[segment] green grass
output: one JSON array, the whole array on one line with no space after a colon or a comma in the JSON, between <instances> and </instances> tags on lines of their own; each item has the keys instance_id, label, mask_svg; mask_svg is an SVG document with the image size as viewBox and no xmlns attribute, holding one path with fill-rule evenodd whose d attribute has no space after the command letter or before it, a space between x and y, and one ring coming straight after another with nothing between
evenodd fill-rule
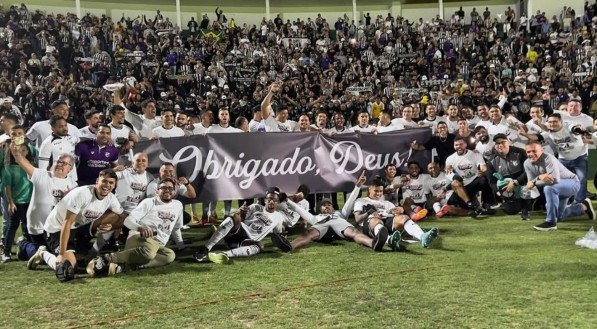
<instances>
[{"instance_id":1,"label":"green grass","mask_svg":"<svg viewBox=\"0 0 597 329\"><path fill-rule=\"evenodd\" d=\"M411 244L408 252L398 253L391 252L377 253L353 243L339 241L330 245L315 243L308 247L288 254L278 253L266 239L266 252L250 259L235 259L232 265L199 264L190 258L191 251L182 252L175 263L163 268L133 272L115 277L91 279L81 277L71 283L60 284L50 270L26 271L24 262L0 263L0 276L3 282L0 328L45 327L59 328L76 326L146 328L393 328L403 327L424 328L589 328L595 326L597 251L575 247L574 242L586 233L593 223L580 218L562 223L556 232L536 232L531 227L542 220L542 213L533 213L533 222L521 222L518 216L499 216L482 220L466 218L448 218L420 223L423 228L439 227L441 240L429 250ZM201 244L209 233L207 229L190 229L182 234L199 238L195 245Z\"/></svg>"}]
</instances>

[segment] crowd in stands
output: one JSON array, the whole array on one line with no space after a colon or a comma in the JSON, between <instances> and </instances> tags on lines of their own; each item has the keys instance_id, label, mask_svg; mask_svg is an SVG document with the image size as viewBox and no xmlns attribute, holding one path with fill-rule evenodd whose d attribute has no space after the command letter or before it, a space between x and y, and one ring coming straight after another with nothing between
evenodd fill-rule
<instances>
[{"instance_id":1,"label":"crowd in stands","mask_svg":"<svg viewBox=\"0 0 597 329\"><path fill-rule=\"evenodd\" d=\"M415 223L433 212L439 218L447 214L478 216L491 215L498 207L529 221L535 198L545 199L547 219L534 227L539 230L556 230L558 221L585 213L595 217L587 188L588 148L592 147L593 118L597 112L596 66L597 3L586 3L583 14L565 6L560 13L517 14L510 8L503 13L456 11L446 19L416 20L401 17L364 15L357 23L345 15L330 23L320 16L303 20L263 19L261 23L239 25L217 8L214 22L205 14L199 23L193 18L183 31L158 11L154 17L125 17L53 15L28 10L25 4L0 9L0 108L3 149L2 155L3 261L10 261L14 237L20 224L24 235L16 245L31 269L45 261L62 281L71 280L81 250L100 252L106 243L130 234L123 251L100 255L87 264L88 275L120 272L125 266L139 268L165 265L173 261L176 254L165 246L170 238L182 249L183 208L176 196L195 197L193 185L184 177L177 177L175 165L164 163L155 179L147 171L148 155L131 151L138 141L212 133L314 131L331 135L354 131L377 134L418 127L428 127L434 136L424 144L411 143L414 150L433 150L435 159L429 166L410 162L403 174L393 165L368 183L368 197L359 198L362 176L340 212L335 198L313 199L307 191L289 195L275 189L267 190L262 204L244 205L234 212L227 201L222 220L210 241L195 254L196 259L226 263L230 258L258 254L264 246L259 242L269 233L280 250L289 251L325 237L328 231L380 251L387 244L400 251L402 241L415 240L427 248L439 232L435 228L425 231ZM284 231L302 218L313 226L296 241L285 240ZM215 203L205 203L200 221L203 225L216 220ZM223 238L231 249L221 254L210 250ZM361 232L346 221L352 211Z\"/></svg>"}]
</instances>

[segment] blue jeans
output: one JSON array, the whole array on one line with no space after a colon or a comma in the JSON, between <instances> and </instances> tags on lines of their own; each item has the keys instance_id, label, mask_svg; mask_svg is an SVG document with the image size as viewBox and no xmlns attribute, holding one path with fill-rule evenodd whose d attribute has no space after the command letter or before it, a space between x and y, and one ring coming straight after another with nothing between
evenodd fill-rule
<instances>
[{"instance_id":1,"label":"blue jeans","mask_svg":"<svg viewBox=\"0 0 597 329\"><path fill-rule=\"evenodd\" d=\"M573 160L559 159L562 164L568 169L577 175L580 182L580 187L579 191L575 194L575 199L577 202L581 202L586 199L587 193L588 164L588 155L583 155Z\"/></svg>"},{"instance_id":2,"label":"blue jeans","mask_svg":"<svg viewBox=\"0 0 597 329\"><path fill-rule=\"evenodd\" d=\"M570 197L578 193L580 186L580 182L575 179L561 179L557 184L545 186L543 190L545 195L547 214L546 221L554 223L558 221L562 221L566 218L581 215L585 212L582 207L582 203L577 203L570 205L567 204Z\"/></svg>"}]
</instances>

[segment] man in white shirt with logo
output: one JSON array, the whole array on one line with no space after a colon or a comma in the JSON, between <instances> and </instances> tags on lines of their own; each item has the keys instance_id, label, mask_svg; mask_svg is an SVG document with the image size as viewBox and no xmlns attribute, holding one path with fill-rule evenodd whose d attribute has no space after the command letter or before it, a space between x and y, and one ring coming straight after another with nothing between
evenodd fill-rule
<instances>
[{"instance_id":1,"label":"man in white shirt with logo","mask_svg":"<svg viewBox=\"0 0 597 329\"><path fill-rule=\"evenodd\" d=\"M173 262L176 256L174 251L165 247L171 237L177 246L182 246L183 242L181 233L183 205L180 201L174 199L176 182L170 178L166 178L159 181L157 196L145 199L126 217L124 224L130 231L124 250L120 252L107 254L94 258L87 266L87 272L90 277L103 274L113 275L122 272L124 268L129 267L133 269L164 266Z\"/></svg>"},{"instance_id":2,"label":"man in white shirt with logo","mask_svg":"<svg viewBox=\"0 0 597 329\"><path fill-rule=\"evenodd\" d=\"M271 106L272 97L280 90L280 84L276 82L269 86L269 90L266 96L263 100L261 104L261 114L267 131L276 132L291 132L297 130L298 125L295 121L287 120L288 114L288 107L285 105L281 105L274 117L274 113Z\"/></svg>"},{"instance_id":3,"label":"man in white shirt with logo","mask_svg":"<svg viewBox=\"0 0 597 329\"><path fill-rule=\"evenodd\" d=\"M46 138L41 145L39 155L39 168L46 170L49 169L49 164L54 162L61 154L69 154L74 155L75 151L75 145L79 142L79 138L68 134L68 128L66 120L61 116L55 115L50 119L50 123L52 131L51 135Z\"/></svg>"},{"instance_id":4,"label":"man in white shirt with logo","mask_svg":"<svg viewBox=\"0 0 597 329\"><path fill-rule=\"evenodd\" d=\"M456 152L447 158L446 163L445 170L449 177L453 177L452 186L454 192L448 201L449 205L468 209L469 215L474 218L481 214L490 214L492 211L488 208L495 203L495 196L485 176L487 175L487 166L481 154L468 150L466 142L462 137L456 137L454 141L454 148ZM484 207L479 206L475 197L480 190Z\"/></svg>"},{"instance_id":5,"label":"man in white shirt with logo","mask_svg":"<svg viewBox=\"0 0 597 329\"><path fill-rule=\"evenodd\" d=\"M124 211L112 191L116 187L117 175L112 169L105 169L100 174L95 185L90 185L78 187L69 192L54 208L49 215L44 226L47 236L48 251L41 247L33 257L37 259L41 258L54 270L57 277L62 283L74 279L74 272L77 262L75 253L83 252L91 249L91 240L96 231L100 233L108 233L112 228L110 224L105 224L97 220L109 209L116 214L120 214Z\"/></svg>"},{"instance_id":6,"label":"man in white shirt with logo","mask_svg":"<svg viewBox=\"0 0 597 329\"><path fill-rule=\"evenodd\" d=\"M219 109L218 114L219 123L213 125L207 129L207 134L216 133L237 133L242 132L242 130L235 128L230 125L230 116L229 111L227 107L223 107Z\"/></svg>"},{"instance_id":7,"label":"man in white shirt with logo","mask_svg":"<svg viewBox=\"0 0 597 329\"><path fill-rule=\"evenodd\" d=\"M83 127L84 128L79 129L80 137L84 139L95 139L96 134L98 129L101 122L100 113L99 111L93 111L85 115L87 126Z\"/></svg>"}]
</instances>

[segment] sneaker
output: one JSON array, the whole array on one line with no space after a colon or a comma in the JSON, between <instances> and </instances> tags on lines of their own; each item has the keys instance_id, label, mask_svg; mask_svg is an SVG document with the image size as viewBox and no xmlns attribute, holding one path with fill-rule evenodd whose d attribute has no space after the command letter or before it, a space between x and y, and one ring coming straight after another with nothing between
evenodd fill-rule
<instances>
[{"instance_id":1,"label":"sneaker","mask_svg":"<svg viewBox=\"0 0 597 329\"><path fill-rule=\"evenodd\" d=\"M548 231L557 230L557 224L554 222L548 222L546 221L534 226L535 231L536 230L543 231Z\"/></svg>"},{"instance_id":2,"label":"sneaker","mask_svg":"<svg viewBox=\"0 0 597 329\"><path fill-rule=\"evenodd\" d=\"M226 254L219 252L212 252L208 253L208 259L212 262L218 264L228 264L231 262L229 258Z\"/></svg>"},{"instance_id":3,"label":"sneaker","mask_svg":"<svg viewBox=\"0 0 597 329\"><path fill-rule=\"evenodd\" d=\"M16 244L17 250L17 259L23 261L24 261L28 260L27 256L23 247L22 248L22 243L27 241L25 237L21 235L16 241L15 246Z\"/></svg>"},{"instance_id":4,"label":"sneaker","mask_svg":"<svg viewBox=\"0 0 597 329\"><path fill-rule=\"evenodd\" d=\"M398 231L394 231L390 237L389 240L389 244L393 251L399 251L402 249L401 245L402 237L401 233Z\"/></svg>"},{"instance_id":5,"label":"sneaker","mask_svg":"<svg viewBox=\"0 0 597 329\"><path fill-rule=\"evenodd\" d=\"M421 209L417 211L412 215L411 219L416 222L423 219L427 216L428 212L427 209L421 208ZM418 208L420 208L419 206Z\"/></svg>"},{"instance_id":6,"label":"sneaker","mask_svg":"<svg viewBox=\"0 0 597 329\"><path fill-rule=\"evenodd\" d=\"M6 263L11 261L11 256L6 254L2 254L1 261L2 263Z\"/></svg>"},{"instance_id":7,"label":"sneaker","mask_svg":"<svg viewBox=\"0 0 597 329\"><path fill-rule=\"evenodd\" d=\"M293 249L292 245L288 240L288 239L281 234L279 233L272 233L271 236L272 243L279 249L284 252L289 252Z\"/></svg>"},{"instance_id":8,"label":"sneaker","mask_svg":"<svg viewBox=\"0 0 597 329\"><path fill-rule=\"evenodd\" d=\"M431 245L432 241L436 239L440 231L436 228L431 228L430 230L424 233L421 237L421 244L424 248L428 248Z\"/></svg>"},{"instance_id":9,"label":"sneaker","mask_svg":"<svg viewBox=\"0 0 597 329\"><path fill-rule=\"evenodd\" d=\"M488 215L495 215L497 211L491 208L481 208L477 211L479 215L487 216Z\"/></svg>"},{"instance_id":10,"label":"sneaker","mask_svg":"<svg viewBox=\"0 0 597 329\"><path fill-rule=\"evenodd\" d=\"M372 248L376 251L381 252L387 240L389 235L388 231L386 227L382 227L375 237L373 239L372 244Z\"/></svg>"},{"instance_id":11,"label":"sneaker","mask_svg":"<svg viewBox=\"0 0 597 329\"><path fill-rule=\"evenodd\" d=\"M122 88L125 85L122 83L114 83L110 84L107 84L103 86L103 90L104 89L108 91L113 92Z\"/></svg>"},{"instance_id":12,"label":"sneaker","mask_svg":"<svg viewBox=\"0 0 597 329\"><path fill-rule=\"evenodd\" d=\"M43 258L42 253L46 251L48 251L47 250L46 246L40 246L37 250L35 254L28 260L27 265L27 269L31 270L35 270L38 266L42 264L43 260Z\"/></svg>"},{"instance_id":13,"label":"sneaker","mask_svg":"<svg viewBox=\"0 0 597 329\"><path fill-rule=\"evenodd\" d=\"M436 214L436 218L440 218L447 214L449 212L450 208L450 206L449 205L445 205L441 207L440 212L439 210Z\"/></svg>"},{"instance_id":14,"label":"sneaker","mask_svg":"<svg viewBox=\"0 0 597 329\"><path fill-rule=\"evenodd\" d=\"M216 224L218 222L218 218L216 214L209 216L208 218L208 222L212 224Z\"/></svg>"},{"instance_id":15,"label":"sneaker","mask_svg":"<svg viewBox=\"0 0 597 329\"><path fill-rule=\"evenodd\" d=\"M586 212L590 220L594 220L595 218L595 211L592 204L591 200L588 198L586 198L582 203L584 204L586 208Z\"/></svg>"},{"instance_id":16,"label":"sneaker","mask_svg":"<svg viewBox=\"0 0 597 329\"><path fill-rule=\"evenodd\" d=\"M110 261L107 254L95 257L88 264L86 268L86 272L88 273L88 277L92 278L97 275L105 275L109 272L111 265Z\"/></svg>"},{"instance_id":17,"label":"sneaker","mask_svg":"<svg viewBox=\"0 0 597 329\"><path fill-rule=\"evenodd\" d=\"M198 250L193 254L193 258L197 260L199 262L204 262L208 257L209 250L204 246L200 246Z\"/></svg>"},{"instance_id":18,"label":"sneaker","mask_svg":"<svg viewBox=\"0 0 597 329\"><path fill-rule=\"evenodd\" d=\"M502 205L502 203L498 202L494 204L490 206L489 205L489 209L495 210L499 209Z\"/></svg>"},{"instance_id":19,"label":"sneaker","mask_svg":"<svg viewBox=\"0 0 597 329\"><path fill-rule=\"evenodd\" d=\"M477 209L471 209L469 210L468 211L468 216L474 218L476 218L478 215Z\"/></svg>"},{"instance_id":20,"label":"sneaker","mask_svg":"<svg viewBox=\"0 0 597 329\"><path fill-rule=\"evenodd\" d=\"M521 212L521 220L526 221L530 221L531 219L531 217L529 211L527 209L523 209Z\"/></svg>"}]
</instances>

